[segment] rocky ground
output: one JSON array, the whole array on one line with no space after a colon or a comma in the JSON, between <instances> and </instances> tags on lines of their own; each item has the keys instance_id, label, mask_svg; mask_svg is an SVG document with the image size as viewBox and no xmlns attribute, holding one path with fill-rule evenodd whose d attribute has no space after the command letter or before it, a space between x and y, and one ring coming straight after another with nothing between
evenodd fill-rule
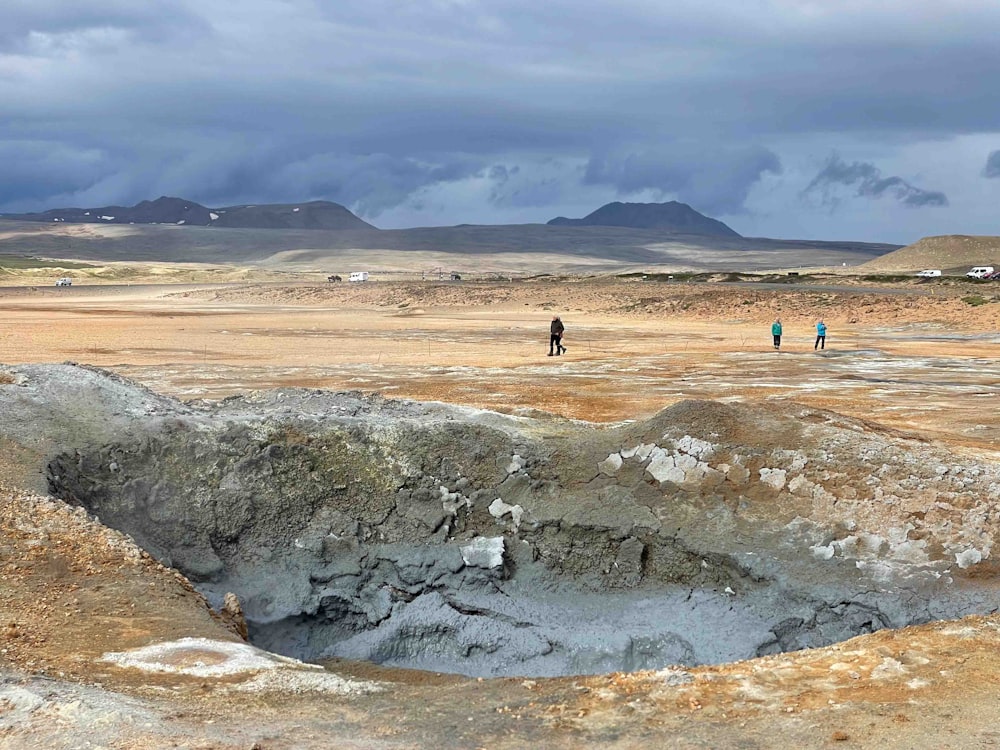
<instances>
[{"instance_id":1,"label":"rocky ground","mask_svg":"<svg viewBox=\"0 0 1000 750\"><path fill-rule=\"evenodd\" d=\"M992 285L955 282L856 286L831 284L829 279L803 286L545 279L522 283L456 284L433 282L217 287L94 287L0 291L2 359L12 362L83 362L111 368L160 392L187 398L221 398L248 390L295 386L374 391L420 400L438 400L509 412L535 409L564 416L602 422L641 418L683 398L746 400L785 398L970 445L1000 447L985 407L1000 376L995 355L1000 308ZM564 317L569 357L545 358L552 314ZM822 356L813 354L814 322L821 316L829 324L828 346ZM770 323L778 315L784 322L784 342L779 356L771 348Z\"/></svg>"},{"instance_id":2,"label":"rocky ground","mask_svg":"<svg viewBox=\"0 0 1000 750\"><path fill-rule=\"evenodd\" d=\"M609 746L773 747L776 734L799 746L988 747L996 743L996 542L998 487L991 414L959 403L975 390L991 393L989 302L969 317L964 290L938 295L827 291L661 289L655 302L640 283L604 288L541 282L524 291L479 290L467 307L451 287L226 290L161 301L144 295L2 300L22 334L2 342L13 360L65 359L65 325L94 345L78 352L147 382L152 391L108 372L73 366L0 367L0 541L0 667L0 747L421 747ZM275 364L318 331L342 325L361 342L399 340L397 391L437 388L460 406L395 402L358 392L337 396L315 390L247 391L227 400L182 402L156 392L219 360L215 375L255 384L311 384L312 373L276 377ZM490 381L473 389L454 388L464 363L444 343L457 325L477 341L513 326L510 340L549 317L555 296L593 339L612 328L631 342L671 341L652 363L618 349L527 368L519 351L489 353ZM754 343L733 354L726 349L783 310L792 327L809 325L815 294L834 295L841 356L777 355ZM264 317L296 334L250 350L256 371L229 352L194 354L199 343L257 329ZM605 426L577 422L607 400L608 388L645 392L668 361L710 374L607 407ZM842 376L870 372L849 398L793 389L811 377L831 379L831 367ZM332 351L328 381L374 369L356 351ZM325 671L240 644L246 618L252 640L289 655L325 659ZM751 392L738 374L752 365L773 390ZM907 392L922 412L885 420ZM148 343L155 336L185 343L193 356ZM480 678L443 674L459 662ZM880 355L864 354L861 338L878 340ZM933 418L932 399L955 410ZM568 419L534 411L553 403ZM572 381L575 399L559 397L565 380ZM565 670L604 674L546 678ZM481 411L493 398L508 414ZM407 341L398 330L428 331Z\"/></svg>"},{"instance_id":3,"label":"rocky ground","mask_svg":"<svg viewBox=\"0 0 1000 750\"><path fill-rule=\"evenodd\" d=\"M180 292L182 299L208 299L215 303L234 304L345 307L367 309L395 309L404 314L412 309L466 308L548 307L561 314L605 315L626 320L678 318L762 324L779 315L788 323L810 324L819 316L835 324L866 325L902 319L909 323L946 322L959 327L966 325L993 327L1000 321L1000 304L971 305L962 298L978 295L988 302L1000 301L1000 285L946 279L929 284L913 278L881 283L852 281L829 275L792 282L786 277L765 277L761 283L737 281L759 277L721 274L703 277L713 281L642 281L640 277L627 279L569 279L552 277L505 283L435 283L419 282L379 284L236 286L223 289ZM737 283L718 283L731 276Z\"/></svg>"}]
</instances>

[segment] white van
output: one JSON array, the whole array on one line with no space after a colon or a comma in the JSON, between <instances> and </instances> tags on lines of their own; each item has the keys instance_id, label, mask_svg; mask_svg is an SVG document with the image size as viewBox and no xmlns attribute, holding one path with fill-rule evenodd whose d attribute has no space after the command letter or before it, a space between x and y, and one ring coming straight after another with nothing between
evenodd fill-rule
<instances>
[{"instance_id":1,"label":"white van","mask_svg":"<svg viewBox=\"0 0 1000 750\"><path fill-rule=\"evenodd\" d=\"M349 282L364 282L368 280L369 276L368 272L351 272L349 276Z\"/></svg>"},{"instance_id":2,"label":"white van","mask_svg":"<svg viewBox=\"0 0 1000 750\"><path fill-rule=\"evenodd\" d=\"M72 278L68 277L63 277L58 279L55 283L56 286L72 286Z\"/></svg>"},{"instance_id":3,"label":"white van","mask_svg":"<svg viewBox=\"0 0 1000 750\"><path fill-rule=\"evenodd\" d=\"M926 278L940 277L942 274L941 270L937 269L926 269L916 273L917 277Z\"/></svg>"},{"instance_id":4,"label":"white van","mask_svg":"<svg viewBox=\"0 0 1000 750\"><path fill-rule=\"evenodd\" d=\"M982 279L988 276L994 272L994 267L990 266L978 266L973 268L965 274L969 278Z\"/></svg>"}]
</instances>

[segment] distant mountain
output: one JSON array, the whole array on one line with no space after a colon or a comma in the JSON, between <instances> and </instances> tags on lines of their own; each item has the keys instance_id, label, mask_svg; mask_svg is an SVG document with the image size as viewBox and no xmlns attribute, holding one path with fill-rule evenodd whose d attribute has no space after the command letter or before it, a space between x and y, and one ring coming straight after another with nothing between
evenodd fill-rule
<instances>
[{"instance_id":1,"label":"distant mountain","mask_svg":"<svg viewBox=\"0 0 1000 750\"><path fill-rule=\"evenodd\" d=\"M152 201L143 201L131 207L113 206L86 209L80 208L54 209L39 213L19 214L6 214L1 218L25 221L65 223L140 224L166 224L239 228L288 229L322 229L333 230L356 229L377 229L359 218L342 205L326 201L315 201L298 204L263 204L235 206L213 209L185 199L164 196Z\"/></svg>"},{"instance_id":2,"label":"distant mountain","mask_svg":"<svg viewBox=\"0 0 1000 750\"><path fill-rule=\"evenodd\" d=\"M723 223L702 214L685 204L673 201L664 203L629 203L613 202L601 207L582 219L573 219L558 217L548 222L549 225L562 226L608 226L664 230L674 233L737 238L741 236Z\"/></svg>"},{"instance_id":3,"label":"distant mountain","mask_svg":"<svg viewBox=\"0 0 1000 750\"><path fill-rule=\"evenodd\" d=\"M162 197L152 201L143 201L131 207L113 205L94 208L68 208L52 209L41 213L7 214L3 218L28 221L79 223L150 224L157 223L207 225L211 222L211 214L210 210L196 203L178 198Z\"/></svg>"}]
</instances>

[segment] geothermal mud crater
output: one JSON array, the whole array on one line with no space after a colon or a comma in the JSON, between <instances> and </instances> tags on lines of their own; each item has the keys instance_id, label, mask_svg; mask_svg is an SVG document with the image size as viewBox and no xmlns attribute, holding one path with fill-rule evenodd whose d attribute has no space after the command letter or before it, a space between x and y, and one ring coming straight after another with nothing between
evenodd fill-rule
<instances>
[{"instance_id":1,"label":"geothermal mud crater","mask_svg":"<svg viewBox=\"0 0 1000 750\"><path fill-rule=\"evenodd\" d=\"M556 675L722 662L838 641L864 632L997 609L990 573L1000 479L994 466L857 420L792 404L745 405L684 401L643 422L604 429L576 422L515 418L463 408L305 390L263 392L214 403L178 403L98 371L62 366L21 368L19 386L0 391L8 440L52 446L45 461L50 492L94 512L105 524L127 532L156 557L184 572L217 607L228 591L240 597L256 645L303 659L349 658L472 675Z\"/></svg>"}]
</instances>

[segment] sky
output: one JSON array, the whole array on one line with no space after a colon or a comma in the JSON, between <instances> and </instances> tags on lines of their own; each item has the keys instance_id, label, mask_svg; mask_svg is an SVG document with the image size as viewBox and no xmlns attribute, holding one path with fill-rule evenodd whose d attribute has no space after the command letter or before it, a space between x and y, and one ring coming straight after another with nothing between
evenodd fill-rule
<instances>
[{"instance_id":1,"label":"sky","mask_svg":"<svg viewBox=\"0 0 1000 750\"><path fill-rule=\"evenodd\" d=\"M1000 234L1000 2L993 0L426 0L107 0L4 0L0 37L0 213L133 203L167 194L211 206L332 199L380 227L543 222L557 216L581 217L610 201L682 201L750 236L908 243L928 234Z\"/></svg>"}]
</instances>

